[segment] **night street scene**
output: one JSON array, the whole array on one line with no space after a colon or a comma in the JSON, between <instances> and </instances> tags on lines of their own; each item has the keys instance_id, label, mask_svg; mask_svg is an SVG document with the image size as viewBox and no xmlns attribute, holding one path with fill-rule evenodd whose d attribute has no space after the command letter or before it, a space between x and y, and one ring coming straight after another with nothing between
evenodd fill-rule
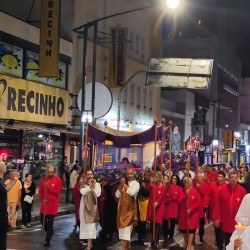
<instances>
[{"instance_id":1,"label":"night street scene","mask_svg":"<svg viewBox=\"0 0 250 250\"><path fill-rule=\"evenodd\" d=\"M250 250L250 41L250 0L57 0L0 0L0 250L68 249L103 250L157 249L212 250Z\"/></svg>"}]
</instances>

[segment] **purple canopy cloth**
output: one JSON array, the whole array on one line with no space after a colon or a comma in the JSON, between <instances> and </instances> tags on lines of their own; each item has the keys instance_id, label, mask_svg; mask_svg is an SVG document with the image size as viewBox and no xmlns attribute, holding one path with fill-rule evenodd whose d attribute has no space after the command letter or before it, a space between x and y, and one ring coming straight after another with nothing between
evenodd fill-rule
<instances>
[{"instance_id":1,"label":"purple canopy cloth","mask_svg":"<svg viewBox=\"0 0 250 250\"><path fill-rule=\"evenodd\" d=\"M93 125L89 124L88 131L88 137L95 142L100 144L104 143L105 139L113 142L113 146L119 148L129 148L131 144L146 144L155 140L155 125L154 125L150 128L140 133L135 134L133 133L130 135L115 135L109 132L106 132L93 126ZM162 132L160 134L161 127L157 127L157 140L161 140Z\"/></svg>"}]
</instances>

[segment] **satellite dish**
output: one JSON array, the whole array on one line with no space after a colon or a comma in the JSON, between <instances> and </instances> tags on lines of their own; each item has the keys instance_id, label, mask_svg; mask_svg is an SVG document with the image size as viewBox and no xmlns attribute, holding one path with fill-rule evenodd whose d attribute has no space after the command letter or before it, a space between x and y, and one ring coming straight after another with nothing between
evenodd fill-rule
<instances>
[{"instance_id":1,"label":"satellite dish","mask_svg":"<svg viewBox=\"0 0 250 250\"><path fill-rule=\"evenodd\" d=\"M111 92L109 88L104 84L99 82L95 82L95 93L94 114L94 118L100 118L104 116L108 113L111 108L113 101L112 93ZM91 110L91 106L92 102L91 103L92 97L92 83L87 83L85 87L85 110ZM77 102L78 107L81 111L82 99L82 89L81 89L78 95Z\"/></svg>"}]
</instances>

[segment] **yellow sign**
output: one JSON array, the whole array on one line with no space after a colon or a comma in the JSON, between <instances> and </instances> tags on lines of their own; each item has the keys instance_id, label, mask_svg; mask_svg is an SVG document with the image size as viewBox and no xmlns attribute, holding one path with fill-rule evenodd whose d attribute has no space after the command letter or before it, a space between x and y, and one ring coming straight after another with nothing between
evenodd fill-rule
<instances>
[{"instance_id":1,"label":"yellow sign","mask_svg":"<svg viewBox=\"0 0 250 250\"><path fill-rule=\"evenodd\" d=\"M60 14L60 0L41 0L41 20L40 37L39 70L39 76L52 77L58 77L58 69L59 47L59 36Z\"/></svg>"},{"instance_id":2,"label":"yellow sign","mask_svg":"<svg viewBox=\"0 0 250 250\"><path fill-rule=\"evenodd\" d=\"M68 125L68 90L60 89L29 81L8 76L0 75L0 119L10 119L22 121L55 124Z\"/></svg>"},{"instance_id":3,"label":"yellow sign","mask_svg":"<svg viewBox=\"0 0 250 250\"><path fill-rule=\"evenodd\" d=\"M224 147L225 149L230 148L234 147L233 146L233 130L224 130Z\"/></svg>"}]
</instances>

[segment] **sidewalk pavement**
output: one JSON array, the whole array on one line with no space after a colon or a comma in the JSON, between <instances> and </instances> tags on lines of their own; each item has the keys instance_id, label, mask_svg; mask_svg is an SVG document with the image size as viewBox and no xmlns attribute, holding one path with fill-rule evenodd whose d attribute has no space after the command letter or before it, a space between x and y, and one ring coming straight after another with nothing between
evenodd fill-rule
<instances>
[{"instance_id":1,"label":"sidewalk pavement","mask_svg":"<svg viewBox=\"0 0 250 250\"><path fill-rule=\"evenodd\" d=\"M60 200L58 212L57 216L69 214L75 212L75 207L73 204L69 203L65 203L65 191L62 191L60 196ZM34 200L32 209L31 218L31 223L35 221L40 221L40 202L37 192L34 196ZM17 224L18 227L22 225L22 221L21 223L22 217L22 212L21 207L18 211Z\"/></svg>"}]
</instances>

